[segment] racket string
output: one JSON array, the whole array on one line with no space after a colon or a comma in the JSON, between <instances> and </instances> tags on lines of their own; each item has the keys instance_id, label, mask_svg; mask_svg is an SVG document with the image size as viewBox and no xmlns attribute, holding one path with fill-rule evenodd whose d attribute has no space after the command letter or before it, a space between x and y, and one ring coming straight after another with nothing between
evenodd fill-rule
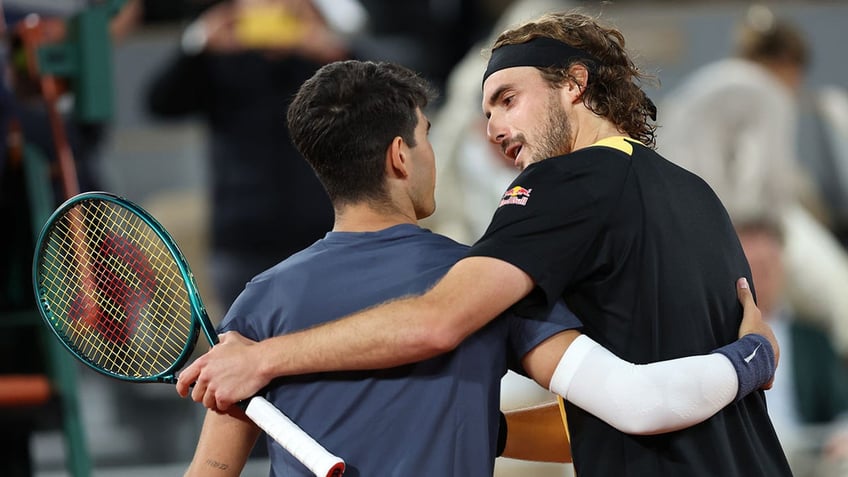
<instances>
[{"instance_id":1,"label":"racket string","mask_svg":"<svg viewBox=\"0 0 848 477\"><path fill-rule=\"evenodd\" d=\"M166 244L147 223L134 214L110 202L93 200L80 203L61 220L57 221L44 246L45 252L40 265L40 285L44 290L45 300L52 304L53 325L72 347L87 360L113 373L131 377L153 376L165 372L177 362L186 348L192 328L191 298L188 294L182 274Z\"/></svg>"}]
</instances>

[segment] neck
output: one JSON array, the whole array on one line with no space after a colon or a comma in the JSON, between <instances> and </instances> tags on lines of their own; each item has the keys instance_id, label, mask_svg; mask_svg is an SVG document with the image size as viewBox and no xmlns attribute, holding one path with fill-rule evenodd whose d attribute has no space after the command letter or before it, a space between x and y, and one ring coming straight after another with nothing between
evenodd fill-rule
<instances>
[{"instance_id":1,"label":"neck","mask_svg":"<svg viewBox=\"0 0 848 477\"><path fill-rule=\"evenodd\" d=\"M606 119L597 115L583 106L582 105L573 129L574 137L574 144L572 150L578 150L593 145L599 141L610 137L619 136L630 137L627 134L619 130L613 123Z\"/></svg>"},{"instance_id":2,"label":"neck","mask_svg":"<svg viewBox=\"0 0 848 477\"><path fill-rule=\"evenodd\" d=\"M414 214L396 207L388 207L382 208L363 203L336 207L333 231L338 232L370 232L382 230L399 224L418 224Z\"/></svg>"}]
</instances>

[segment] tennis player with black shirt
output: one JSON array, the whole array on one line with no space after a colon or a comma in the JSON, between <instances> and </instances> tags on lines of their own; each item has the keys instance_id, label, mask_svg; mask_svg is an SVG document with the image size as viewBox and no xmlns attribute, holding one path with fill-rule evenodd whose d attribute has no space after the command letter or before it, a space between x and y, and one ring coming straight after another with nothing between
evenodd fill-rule
<instances>
[{"instance_id":1,"label":"tennis player with black shirt","mask_svg":"<svg viewBox=\"0 0 848 477\"><path fill-rule=\"evenodd\" d=\"M506 192L487 232L438 284L423 295L394 301L322 326L252 344L225 333L222 343L183 372L177 390L183 393L196 381L192 397L210 407L223 409L257 391L276 376L334 370L388 367L425 358L451 349L499 313L514 305L519 314L532 315L548 308L560 296L585 323L585 335L571 343L551 379L550 389L568 399L572 363L592 360L601 344L626 360L642 363L708 352L735 340L741 313L734 286L737 276L750 276L750 270L724 207L703 181L653 152L655 108L636 82L644 78L625 51L622 33L580 13L550 14L503 33L495 43L483 83L483 108L488 120L488 135L523 171ZM762 391L746 396L740 383L739 399L705 422L688 429L656 436L631 436L568 404L569 427L576 470L579 476L786 476L791 474L767 413ZM738 369L756 365L771 349L768 341L751 338L749 349L729 358ZM631 384L623 380L610 381L598 372L598 383L612 395Z\"/></svg>"}]
</instances>

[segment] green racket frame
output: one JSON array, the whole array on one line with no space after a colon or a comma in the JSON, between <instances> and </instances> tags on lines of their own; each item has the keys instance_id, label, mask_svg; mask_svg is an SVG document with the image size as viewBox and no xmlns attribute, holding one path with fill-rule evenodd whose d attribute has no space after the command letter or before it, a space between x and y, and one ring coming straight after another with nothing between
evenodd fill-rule
<instances>
[{"instance_id":1,"label":"green racket frame","mask_svg":"<svg viewBox=\"0 0 848 477\"><path fill-rule=\"evenodd\" d=\"M175 372L181 368L190 357L198 338L197 328L201 329L211 345L217 344L218 336L208 317L207 313L198 293L195 279L183 254L173 239L162 225L144 209L127 199L111 193L98 191L79 194L64 202L51 216L43 227L36 245L33 263L33 288L40 313L45 322L65 347L81 361L99 373L121 380L135 382L145 382L176 383ZM135 377L112 372L92 362L64 334L57 330L57 322L60 318L54 315L50 307L50 303L45 299L44 284L39 282L41 274L38 270L43 247L47 246L47 241L54 224L72 208L83 202L93 200L106 201L128 210L148 225L167 248L175 262L183 278L184 290L188 295L194 326L190 327L188 338L179 356L167 369L153 376Z\"/></svg>"}]
</instances>

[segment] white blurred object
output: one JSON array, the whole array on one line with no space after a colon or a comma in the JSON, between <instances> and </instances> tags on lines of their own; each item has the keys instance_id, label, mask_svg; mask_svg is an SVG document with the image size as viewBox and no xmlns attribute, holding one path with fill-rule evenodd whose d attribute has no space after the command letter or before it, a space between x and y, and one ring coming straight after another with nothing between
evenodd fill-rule
<instances>
[{"instance_id":1,"label":"white blurred object","mask_svg":"<svg viewBox=\"0 0 848 477\"><path fill-rule=\"evenodd\" d=\"M840 194L839 203L830 205L837 209L836 213L848 216L848 91L842 87L834 86L824 86L815 96L816 109L820 117L826 142L832 159L830 165L835 177L830 177L838 187Z\"/></svg>"},{"instance_id":2,"label":"white blurred object","mask_svg":"<svg viewBox=\"0 0 848 477\"><path fill-rule=\"evenodd\" d=\"M361 32L365 27L368 21L368 13L358 0L313 0L313 3L325 20L330 28L339 33L346 35L352 35Z\"/></svg>"},{"instance_id":3,"label":"white blurred object","mask_svg":"<svg viewBox=\"0 0 848 477\"><path fill-rule=\"evenodd\" d=\"M786 241L786 259L791 271L788 284L791 299L797 308L809 315L824 319L821 324L829 328L834 344L842 355L848 354L848 270L848 256L840 243L803 208L797 207L785 214L784 223L787 232ZM848 137L848 91L839 86L828 86L820 89L815 96L816 110L820 118L827 147L831 158L828 165L831 183L829 190L838 192L838 196L831 197L829 205L836 221L848 219Z\"/></svg>"},{"instance_id":4,"label":"white blurred object","mask_svg":"<svg viewBox=\"0 0 848 477\"><path fill-rule=\"evenodd\" d=\"M842 356L848 354L848 256L843 248L825 228L800 205L789 207L781 217L786 235L785 258L790 274L788 278L787 291L793 306L811 319L820 319L819 324L828 328L834 345Z\"/></svg>"}]
</instances>

